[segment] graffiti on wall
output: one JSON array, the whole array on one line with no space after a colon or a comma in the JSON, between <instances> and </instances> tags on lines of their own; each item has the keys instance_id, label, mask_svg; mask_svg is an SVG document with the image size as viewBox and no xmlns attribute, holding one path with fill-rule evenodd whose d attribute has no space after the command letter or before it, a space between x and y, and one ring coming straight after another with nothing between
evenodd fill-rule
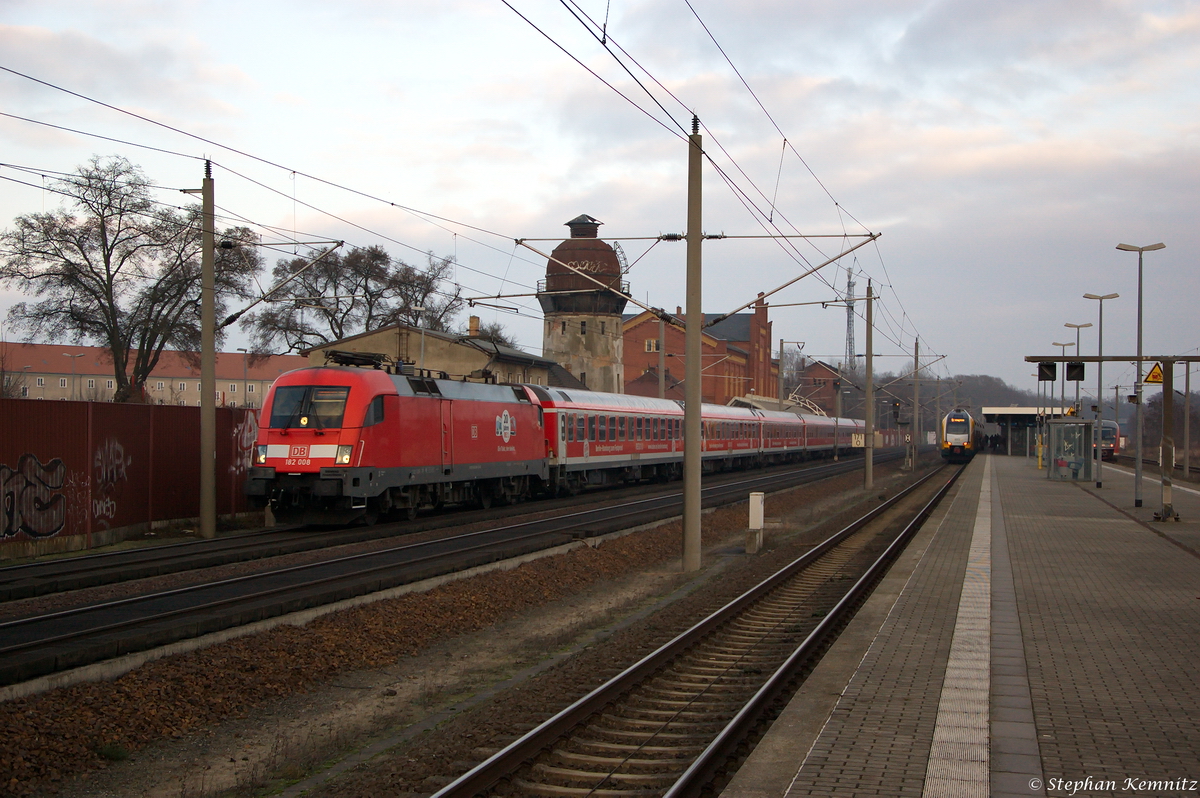
<instances>
[{"instance_id":1,"label":"graffiti on wall","mask_svg":"<svg viewBox=\"0 0 1200 798\"><path fill-rule=\"evenodd\" d=\"M2 512L0 536L10 538L22 533L32 538L46 538L57 534L64 528L67 516L67 503L62 491L66 474L66 467L61 459L56 458L43 465L35 455L26 452L19 459L15 469L0 463L0 497Z\"/></svg>"},{"instance_id":2,"label":"graffiti on wall","mask_svg":"<svg viewBox=\"0 0 1200 798\"><path fill-rule=\"evenodd\" d=\"M257 414L253 412L247 412L241 421L236 424L233 430L233 455L228 471L236 477L247 473L252 465L252 459L259 430L257 422Z\"/></svg>"},{"instance_id":3,"label":"graffiti on wall","mask_svg":"<svg viewBox=\"0 0 1200 798\"><path fill-rule=\"evenodd\" d=\"M109 529L111 520L116 517L119 488L128 478L128 467L132 462L132 457L127 455L120 441L110 437L95 450L93 464L96 479L92 504L93 516L101 528Z\"/></svg>"}]
</instances>

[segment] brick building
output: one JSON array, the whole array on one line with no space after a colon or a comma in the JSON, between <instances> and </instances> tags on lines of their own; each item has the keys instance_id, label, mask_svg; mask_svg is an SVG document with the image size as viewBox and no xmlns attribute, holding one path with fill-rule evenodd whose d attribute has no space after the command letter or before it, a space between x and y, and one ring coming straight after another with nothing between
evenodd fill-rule
<instances>
[{"instance_id":1,"label":"brick building","mask_svg":"<svg viewBox=\"0 0 1200 798\"><path fill-rule=\"evenodd\" d=\"M107 350L101 347L3 342L0 346L0 370L3 374L4 396L37 400L111 401L115 391L113 365ZM217 406L260 408L265 392L280 374L309 365L306 358L294 355L278 355L256 360L242 352L216 354ZM200 402L200 371L198 357L194 366L181 352L164 351L145 386L147 403L198 406Z\"/></svg>"},{"instance_id":2,"label":"brick building","mask_svg":"<svg viewBox=\"0 0 1200 798\"><path fill-rule=\"evenodd\" d=\"M768 305L760 299L750 312L735 314L704 330L702 337L702 400L709 403L726 404L730 399L746 395L774 398L778 396L778 363L772 356L772 323L768 319ZM657 396L657 372L659 361L659 320L649 312L623 316L625 392L638 395ZM681 379L685 372L685 330L668 324L664 328L663 346L667 372ZM653 379L642 379L648 370L654 372ZM683 320L682 308L677 308L676 315Z\"/></svg>"}]
</instances>

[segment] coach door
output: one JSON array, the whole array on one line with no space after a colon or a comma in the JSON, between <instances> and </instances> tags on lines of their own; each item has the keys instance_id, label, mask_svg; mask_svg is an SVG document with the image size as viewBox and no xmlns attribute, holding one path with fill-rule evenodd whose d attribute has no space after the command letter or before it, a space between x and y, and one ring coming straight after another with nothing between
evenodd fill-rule
<instances>
[{"instance_id":1,"label":"coach door","mask_svg":"<svg viewBox=\"0 0 1200 798\"><path fill-rule=\"evenodd\" d=\"M441 416L440 451L441 465L443 474L451 474L454 466L453 447L453 402L448 400L444 400L439 403Z\"/></svg>"}]
</instances>

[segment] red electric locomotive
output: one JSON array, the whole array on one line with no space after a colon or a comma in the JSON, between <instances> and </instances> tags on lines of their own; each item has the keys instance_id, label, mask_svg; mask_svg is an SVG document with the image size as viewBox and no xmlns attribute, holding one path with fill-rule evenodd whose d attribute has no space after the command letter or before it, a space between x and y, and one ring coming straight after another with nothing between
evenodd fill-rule
<instances>
[{"instance_id":1,"label":"red electric locomotive","mask_svg":"<svg viewBox=\"0 0 1200 798\"><path fill-rule=\"evenodd\" d=\"M682 474L684 408L670 400L523 385L493 385L388 373L371 356L343 354L342 361L376 368L320 367L289 372L276 381L264 402L254 463L247 480L247 495L259 506L271 505L277 519L289 523L336 524L397 512L412 517L419 508L445 504L511 502L539 493L571 494L590 486L648 479L668 480ZM861 447L862 421L713 405L702 406L702 461L706 472L778 463Z\"/></svg>"},{"instance_id":2,"label":"red electric locomotive","mask_svg":"<svg viewBox=\"0 0 1200 798\"><path fill-rule=\"evenodd\" d=\"M418 507L475 501L485 506L529 494L534 483L547 480L547 455L541 409L523 386L490 385L389 374L383 370L346 367L318 367L289 372L277 379L264 403L254 464L248 477L247 494L262 507L269 502L278 520L294 523L345 523L361 516L372 522L378 514L396 510L412 516Z\"/></svg>"}]
</instances>

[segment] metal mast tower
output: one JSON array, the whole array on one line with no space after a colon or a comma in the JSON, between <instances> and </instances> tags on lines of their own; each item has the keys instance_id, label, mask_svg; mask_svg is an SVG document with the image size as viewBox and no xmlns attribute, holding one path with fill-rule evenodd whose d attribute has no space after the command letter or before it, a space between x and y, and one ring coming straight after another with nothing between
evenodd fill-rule
<instances>
[{"instance_id":1,"label":"metal mast tower","mask_svg":"<svg viewBox=\"0 0 1200 798\"><path fill-rule=\"evenodd\" d=\"M854 371L856 366L854 332L854 292L856 284L853 278L853 268L847 266L847 287L845 296L847 313L846 348L845 357L845 364L843 368L846 371Z\"/></svg>"}]
</instances>

